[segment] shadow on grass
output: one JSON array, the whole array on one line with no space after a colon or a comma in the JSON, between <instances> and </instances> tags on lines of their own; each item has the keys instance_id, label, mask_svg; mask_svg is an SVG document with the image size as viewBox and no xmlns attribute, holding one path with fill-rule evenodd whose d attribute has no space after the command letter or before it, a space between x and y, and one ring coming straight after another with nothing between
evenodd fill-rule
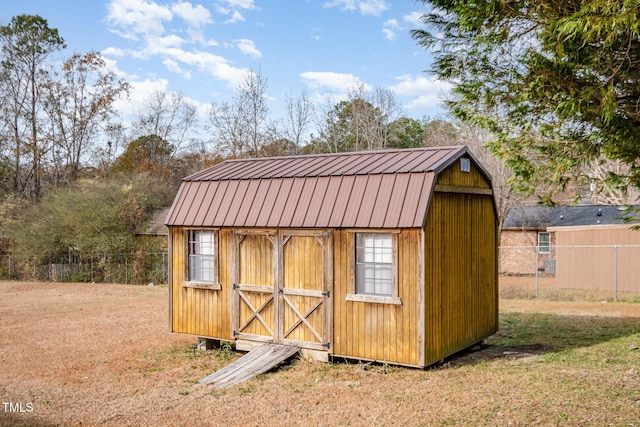
<instances>
[{"instance_id":1,"label":"shadow on grass","mask_svg":"<svg viewBox=\"0 0 640 427\"><path fill-rule=\"evenodd\" d=\"M578 348L588 347L625 337L640 334L640 318L625 318L582 316L571 316L536 313L500 313L500 330L482 344L470 348L454 355L447 359L444 363L458 366L463 365L470 365L498 358L525 358L534 357L544 353L557 352ZM640 346L639 337L634 348Z\"/></svg>"},{"instance_id":2,"label":"shadow on grass","mask_svg":"<svg viewBox=\"0 0 640 427\"><path fill-rule=\"evenodd\" d=\"M34 417L32 413L11 413L5 412L0 414L0 426L23 427L52 427L60 424L49 423L38 419Z\"/></svg>"}]
</instances>

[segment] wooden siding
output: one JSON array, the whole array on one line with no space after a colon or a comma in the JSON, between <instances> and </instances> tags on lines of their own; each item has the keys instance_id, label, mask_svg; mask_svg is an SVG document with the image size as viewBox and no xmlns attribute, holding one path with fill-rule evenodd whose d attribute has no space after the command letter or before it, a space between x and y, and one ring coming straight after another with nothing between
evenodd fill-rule
<instances>
[{"instance_id":1,"label":"wooden siding","mask_svg":"<svg viewBox=\"0 0 640 427\"><path fill-rule=\"evenodd\" d=\"M350 231L340 230L334 232L334 338L333 342L335 355L368 360L375 360L414 366L421 366L422 351L421 340L421 317L419 308L423 298L420 283L422 275L420 258L422 229L403 229L398 235L398 295L402 301L401 305L351 301L346 300L354 274L353 270L355 253L354 244L354 233Z\"/></svg>"},{"instance_id":2,"label":"wooden siding","mask_svg":"<svg viewBox=\"0 0 640 427\"><path fill-rule=\"evenodd\" d=\"M472 188L480 188L487 189L491 188L491 184L484 173L474 161L470 161L470 172L462 172L460 169L460 160L458 159L438 175L437 182L438 185L443 185L458 186Z\"/></svg>"},{"instance_id":3,"label":"wooden siding","mask_svg":"<svg viewBox=\"0 0 640 427\"><path fill-rule=\"evenodd\" d=\"M217 232L218 244L218 276L221 286L221 290L192 288L181 286L186 279L186 267L187 229L172 227L170 231L171 245L172 249L170 290L171 294L171 306L170 319L172 332L177 332L219 339L232 339L231 332L231 277L231 230L221 230Z\"/></svg>"},{"instance_id":4,"label":"wooden siding","mask_svg":"<svg viewBox=\"0 0 640 427\"><path fill-rule=\"evenodd\" d=\"M326 275L324 257L325 251L322 238L315 236L288 236L283 242L283 267L282 292L281 329L283 334L282 339L306 343L324 344L326 333L324 296Z\"/></svg>"},{"instance_id":5,"label":"wooden siding","mask_svg":"<svg viewBox=\"0 0 640 427\"><path fill-rule=\"evenodd\" d=\"M474 193L473 188L490 188L490 184L472 163L471 173L460 172L459 164L452 164L440 177L436 184L471 187L468 194L461 192L437 192L433 195L425 229L425 320L426 324L425 351L425 364L432 364L457 351L475 343L495 333L498 326L497 243L497 225L493 196Z\"/></svg>"},{"instance_id":6,"label":"wooden siding","mask_svg":"<svg viewBox=\"0 0 640 427\"><path fill-rule=\"evenodd\" d=\"M235 284L238 288L234 300L237 318L234 322L239 333L268 337L270 340L274 338L276 333L274 287L276 278L275 249L275 234L236 234L236 260L235 264L237 269L234 280Z\"/></svg>"}]
</instances>

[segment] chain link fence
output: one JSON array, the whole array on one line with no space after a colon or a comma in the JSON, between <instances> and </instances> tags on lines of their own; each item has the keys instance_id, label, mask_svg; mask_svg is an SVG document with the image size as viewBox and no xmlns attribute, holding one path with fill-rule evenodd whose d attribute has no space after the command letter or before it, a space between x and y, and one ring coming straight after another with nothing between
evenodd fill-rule
<instances>
[{"instance_id":1,"label":"chain link fence","mask_svg":"<svg viewBox=\"0 0 640 427\"><path fill-rule=\"evenodd\" d=\"M499 286L502 297L555 297L559 299L571 299L575 296L581 298L613 300L626 299L640 300L640 245L556 246L500 246L499 251ZM80 255L75 254L62 261L43 260L36 258L20 260L8 255L0 256L0 280L121 283L128 284L168 283L168 257L166 252L152 253Z\"/></svg>"},{"instance_id":2,"label":"chain link fence","mask_svg":"<svg viewBox=\"0 0 640 427\"><path fill-rule=\"evenodd\" d=\"M110 254L92 254L88 255L76 254L70 255L65 259L56 261L32 257L28 259L18 259L8 255L0 257L0 280L37 281L70 282L92 282L129 284L168 283L168 259L166 251L158 253Z\"/></svg>"},{"instance_id":3,"label":"chain link fence","mask_svg":"<svg viewBox=\"0 0 640 427\"><path fill-rule=\"evenodd\" d=\"M560 299L566 299L579 294L583 297L618 301L620 298L637 300L640 296L640 245L555 246L501 246L499 254L499 283L501 296L556 296Z\"/></svg>"}]
</instances>

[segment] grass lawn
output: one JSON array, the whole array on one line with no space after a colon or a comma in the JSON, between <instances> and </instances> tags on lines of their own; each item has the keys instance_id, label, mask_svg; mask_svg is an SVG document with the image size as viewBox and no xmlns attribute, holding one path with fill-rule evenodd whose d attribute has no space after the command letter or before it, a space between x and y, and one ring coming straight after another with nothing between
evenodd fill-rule
<instances>
[{"instance_id":1,"label":"grass lawn","mask_svg":"<svg viewBox=\"0 0 640 427\"><path fill-rule=\"evenodd\" d=\"M9 412L0 405L0 426L107 425L300 425L533 426L640 426L640 303L565 302L501 299L501 330L482 346L450 358L443 364L423 370L339 361L330 364L298 359L278 370L223 390L196 384L198 380L239 356L227 350L192 350L196 338L168 333L167 288L116 285L0 282L0 399L11 404Z\"/></svg>"}]
</instances>

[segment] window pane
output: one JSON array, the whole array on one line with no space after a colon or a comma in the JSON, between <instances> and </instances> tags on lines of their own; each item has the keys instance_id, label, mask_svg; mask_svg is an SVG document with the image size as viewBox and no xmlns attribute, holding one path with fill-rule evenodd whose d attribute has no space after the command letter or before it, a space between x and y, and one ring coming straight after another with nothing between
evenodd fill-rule
<instances>
[{"instance_id":1,"label":"window pane","mask_svg":"<svg viewBox=\"0 0 640 427\"><path fill-rule=\"evenodd\" d=\"M215 267L214 263L215 257L214 232L209 230L191 230L188 234L189 242L188 246L189 250L188 259L189 257L188 276L190 281L205 282L214 282L215 278Z\"/></svg>"},{"instance_id":2,"label":"window pane","mask_svg":"<svg viewBox=\"0 0 640 427\"><path fill-rule=\"evenodd\" d=\"M393 246L392 235L388 233L356 233L356 293L386 296L392 296L393 270Z\"/></svg>"},{"instance_id":3,"label":"window pane","mask_svg":"<svg viewBox=\"0 0 640 427\"><path fill-rule=\"evenodd\" d=\"M392 272L391 265L376 265L376 286L375 293L380 295L384 295L391 296L392 292Z\"/></svg>"},{"instance_id":4,"label":"window pane","mask_svg":"<svg viewBox=\"0 0 640 427\"><path fill-rule=\"evenodd\" d=\"M538 249L540 253L549 253L550 251L550 233L546 232L539 232L538 235Z\"/></svg>"}]
</instances>

